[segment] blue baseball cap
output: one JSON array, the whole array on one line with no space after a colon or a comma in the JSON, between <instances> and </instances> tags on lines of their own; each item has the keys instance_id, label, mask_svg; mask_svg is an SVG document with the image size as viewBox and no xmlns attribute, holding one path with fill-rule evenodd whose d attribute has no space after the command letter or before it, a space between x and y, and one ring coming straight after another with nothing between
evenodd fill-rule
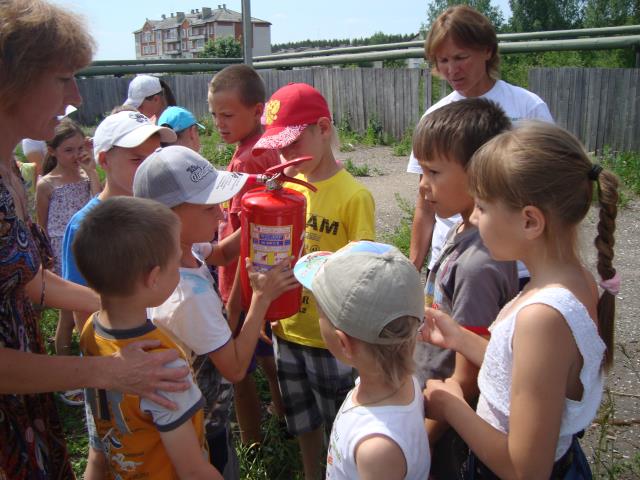
<instances>
[{"instance_id":1,"label":"blue baseball cap","mask_svg":"<svg viewBox=\"0 0 640 480\"><path fill-rule=\"evenodd\" d=\"M196 125L204 131L205 127L202 124L198 123L194 115L189 111L181 107L175 106L170 106L163 111L157 121L157 125L169 127L176 132L179 132L192 126Z\"/></svg>"}]
</instances>

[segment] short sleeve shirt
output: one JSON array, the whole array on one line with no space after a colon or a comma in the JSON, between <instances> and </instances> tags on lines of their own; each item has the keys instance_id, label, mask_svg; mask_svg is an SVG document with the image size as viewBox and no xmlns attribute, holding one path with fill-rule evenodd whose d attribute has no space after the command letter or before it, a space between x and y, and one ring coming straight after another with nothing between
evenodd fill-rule
<instances>
[{"instance_id":1,"label":"short sleeve shirt","mask_svg":"<svg viewBox=\"0 0 640 480\"><path fill-rule=\"evenodd\" d=\"M269 168L280 163L279 156L276 150L264 150L258 155L252 155L252 148L260 137L260 132L240 142L235 151L227 171L252 174L262 174ZM218 233L219 240L226 238L240 228L241 198L252 186L246 186L229 201L222 204L224 218L220 223ZM218 267L220 292L222 299L226 304L232 287L237 267L237 259L227 265Z\"/></svg>"},{"instance_id":2,"label":"short sleeve shirt","mask_svg":"<svg viewBox=\"0 0 640 480\"><path fill-rule=\"evenodd\" d=\"M517 267L514 261L501 262L492 259L480 236L477 228L467 228L459 233L455 233L459 223L450 232L439 259L429 273L425 290L425 304L433 308L439 309L450 315L460 324L480 334L488 334L488 329L502 307L517 294L518 286ZM455 352L419 342L416 348L414 358L416 362L417 374L421 382L431 378L447 378L452 374L455 363Z\"/></svg>"},{"instance_id":3,"label":"short sleeve shirt","mask_svg":"<svg viewBox=\"0 0 640 480\"><path fill-rule=\"evenodd\" d=\"M232 384L227 381L214 366L208 355L221 348L228 343L232 335L223 311L223 305L219 295L215 288L213 278L204 261L206 252L202 245L194 245L193 252L201 266L194 268L180 268L180 280L175 290L163 304L150 310L150 315L153 323L163 328L185 351L196 374L196 381L205 399L204 416L207 435L214 434L227 427L233 396Z\"/></svg>"},{"instance_id":4,"label":"short sleeve shirt","mask_svg":"<svg viewBox=\"0 0 640 480\"><path fill-rule=\"evenodd\" d=\"M341 170L328 179L312 184L317 187L317 191L313 192L303 186L295 184L286 184L288 188L301 192L307 200L307 219L304 245L306 253L317 251L336 251L351 241L364 240L375 240L375 207L373 198L369 190L357 181L345 170ZM327 348L321 336L315 299L309 290L303 289L300 311L294 316L281 320L273 330L279 337L294 343L320 348ZM297 177L306 181L304 175Z\"/></svg>"},{"instance_id":5,"label":"short sleeve shirt","mask_svg":"<svg viewBox=\"0 0 640 480\"><path fill-rule=\"evenodd\" d=\"M203 415L204 399L193 379L193 375L188 375L189 388L181 392L162 392L163 395L177 405L177 410L171 410L137 396L109 390L97 389L86 389L86 397L98 434L103 441L110 467L115 473L123 478L148 478L171 479L176 478L176 474L160 437L160 433L171 431L188 421L192 421L203 455L206 450L203 432ZM149 321L144 325L135 329L121 330L109 329L99 323L97 315L86 323L82 333L80 345L83 354L90 356L106 356L111 355L131 342L142 340L160 340L162 349L173 348L178 350L184 355L168 366L182 366L186 364L184 354L168 336Z\"/></svg>"}]
</instances>

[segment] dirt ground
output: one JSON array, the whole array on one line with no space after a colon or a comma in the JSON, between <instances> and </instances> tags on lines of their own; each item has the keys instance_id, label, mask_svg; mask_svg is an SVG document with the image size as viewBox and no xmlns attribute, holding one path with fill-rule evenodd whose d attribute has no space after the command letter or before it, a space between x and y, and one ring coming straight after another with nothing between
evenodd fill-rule
<instances>
[{"instance_id":1,"label":"dirt ground","mask_svg":"<svg viewBox=\"0 0 640 480\"><path fill-rule=\"evenodd\" d=\"M640 282L640 202L636 200L618 212L614 265L622 277L622 288L617 298L616 339L615 363L613 369L608 373L606 385L608 391L603 398L602 413L609 412L615 425L602 426L594 423L587 431L582 443L588 456L594 461L594 449L599 443L605 465L619 464L629 461L640 454L640 324L640 299L637 294L637 287ZM418 176L406 172L407 158L393 156L390 147L372 147L339 154L342 161L349 159L357 166L368 166L372 176L357 178L371 190L376 202L377 233L392 231L398 224L402 215L395 195L399 194L413 205L417 191ZM589 266L595 266L595 248L592 243L596 233L597 211L592 209L582 228L581 238L583 256ZM635 478L625 473L617 474L615 478Z\"/></svg>"}]
</instances>

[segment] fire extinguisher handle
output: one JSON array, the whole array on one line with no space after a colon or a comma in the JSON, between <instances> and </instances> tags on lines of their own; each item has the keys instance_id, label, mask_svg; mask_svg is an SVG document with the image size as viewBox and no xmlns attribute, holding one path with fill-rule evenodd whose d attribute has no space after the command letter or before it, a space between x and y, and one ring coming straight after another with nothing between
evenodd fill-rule
<instances>
[{"instance_id":1,"label":"fire extinguisher handle","mask_svg":"<svg viewBox=\"0 0 640 480\"><path fill-rule=\"evenodd\" d=\"M277 180L282 183L287 182L295 183L304 186L310 190L316 192L317 188L311 184L299 179L291 177L285 174L284 170L289 167L296 166L304 162L311 160L313 158L310 156L302 156L290 161L271 167L265 171L265 175L278 175Z\"/></svg>"},{"instance_id":2,"label":"fire extinguisher handle","mask_svg":"<svg viewBox=\"0 0 640 480\"><path fill-rule=\"evenodd\" d=\"M284 173L284 170L289 167L296 166L304 162L311 160L313 158L310 156L303 156L294 159L271 167L265 171L265 174L270 175L274 175L280 173Z\"/></svg>"},{"instance_id":3,"label":"fire extinguisher handle","mask_svg":"<svg viewBox=\"0 0 640 480\"><path fill-rule=\"evenodd\" d=\"M290 177L282 173L278 179L279 180L284 182L284 181L298 184L304 186L310 190L316 193L317 189L314 185L313 185L309 183L302 180L296 178Z\"/></svg>"}]
</instances>

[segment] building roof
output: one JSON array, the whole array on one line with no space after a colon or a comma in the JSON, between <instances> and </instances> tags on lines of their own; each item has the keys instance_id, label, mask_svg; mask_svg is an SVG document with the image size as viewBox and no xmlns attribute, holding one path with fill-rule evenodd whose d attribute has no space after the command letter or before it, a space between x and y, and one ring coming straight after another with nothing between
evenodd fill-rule
<instances>
[{"instance_id":1,"label":"building roof","mask_svg":"<svg viewBox=\"0 0 640 480\"><path fill-rule=\"evenodd\" d=\"M202 25L213 22L233 22L235 23L242 22L242 14L226 7L226 4L218 5L219 8L213 9L202 8L189 13L184 13L184 17L177 15L184 12L177 12L160 20L146 19L145 26L148 22L154 30L176 28L183 23L185 19L192 25ZM252 17L252 23L271 25L271 23L267 21ZM135 34L143 31L144 25L143 27L133 32ZM204 12L208 10L212 13L205 16Z\"/></svg>"}]
</instances>

